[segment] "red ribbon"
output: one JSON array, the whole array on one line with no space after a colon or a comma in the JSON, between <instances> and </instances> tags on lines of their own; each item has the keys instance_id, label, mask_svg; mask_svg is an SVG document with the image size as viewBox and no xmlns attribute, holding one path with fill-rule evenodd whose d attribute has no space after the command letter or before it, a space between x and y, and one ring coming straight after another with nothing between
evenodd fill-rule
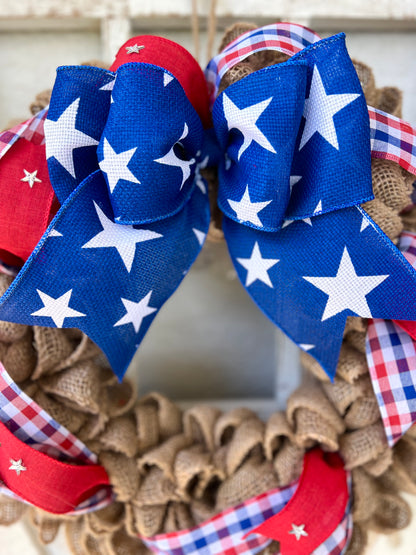
<instances>
[{"instance_id":1,"label":"red ribbon","mask_svg":"<svg viewBox=\"0 0 416 555\"><path fill-rule=\"evenodd\" d=\"M345 513L349 497L347 477L343 462L339 455L330 453L325 454L319 449L315 449L306 454L304 461L304 469L295 494L282 511L267 520L250 532L245 537L253 533L257 533L276 541L280 542L280 550L282 555L309 555L331 535L340 523Z\"/></svg>"},{"instance_id":2,"label":"red ribbon","mask_svg":"<svg viewBox=\"0 0 416 555\"><path fill-rule=\"evenodd\" d=\"M406 332L410 335L412 339L416 341L416 322L410 321L395 321L395 323L399 326Z\"/></svg>"},{"instance_id":3,"label":"red ribbon","mask_svg":"<svg viewBox=\"0 0 416 555\"><path fill-rule=\"evenodd\" d=\"M60 462L43 453L38 451L16 438L4 424L0 422L0 476L5 485L12 491L28 502L46 511L56 514L63 514L71 511L81 503L96 493L101 487L109 485L109 479L104 467L97 465L76 465Z\"/></svg>"}]
</instances>

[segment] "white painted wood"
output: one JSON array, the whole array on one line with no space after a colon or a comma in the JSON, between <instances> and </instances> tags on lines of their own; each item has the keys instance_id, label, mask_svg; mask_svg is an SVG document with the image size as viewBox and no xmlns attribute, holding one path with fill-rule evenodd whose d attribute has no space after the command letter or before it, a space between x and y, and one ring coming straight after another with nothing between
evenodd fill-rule
<instances>
[{"instance_id":1,"label":"white painted wood","mask_svg":"<svg viewBox=\"0 0 416 555\"><path fill-rule=\"evenodd\" d=\"M119 16L115 16L102 19L101 22L101 51L103 60L111 63L115 54L119 49L131 36L131 25L129 17Z\"/></svg>"}]
</instances>

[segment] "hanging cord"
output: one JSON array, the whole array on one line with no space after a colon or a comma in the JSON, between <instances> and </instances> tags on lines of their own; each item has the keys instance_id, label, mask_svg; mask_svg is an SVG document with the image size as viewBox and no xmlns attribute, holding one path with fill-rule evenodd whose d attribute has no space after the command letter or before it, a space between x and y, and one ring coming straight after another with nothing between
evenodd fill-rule
<instances>
[{"instance_id":1,"label":"hanging cord","mask_svg":"<svg viewBox=\"0 0 416 555\"><path fill-rule=\"evenodd\" d=\"M208 29L207 52L207 62L212 58L213 52L213 48L216 32L217 25L216 10L217 4L217 0L211 0L210 10L208 22Z\"/></svg>"},{"instance_id":2,"label":"hanging cord","mask_svg":"<svg viewBox=\"0 0 416 555\"><path fill-rule=\"evenodd\" d=\"M198 9L197 0L192 0L192 9L191 20L192 34L194 46L194 55L197 61L199 61L200 53L200 45L199 26Z\"/></svg>"},{"instance_id":3,"label":"hanging cord","mask_svg":"<svg viewBox=\"0 0 416 555\"><path fill-rule=\"evenodd\" d=\"M216 10L217 4L217 0L211 0L207 26L208 35L207 44L207 62L212 58L213 48L217 26ZM192 34L194 46L194 54L196 59L200 62L200 36L199 27L198 4L198 0L192 0L192 9L191 20Z\"/></svg>"}]
</instances>

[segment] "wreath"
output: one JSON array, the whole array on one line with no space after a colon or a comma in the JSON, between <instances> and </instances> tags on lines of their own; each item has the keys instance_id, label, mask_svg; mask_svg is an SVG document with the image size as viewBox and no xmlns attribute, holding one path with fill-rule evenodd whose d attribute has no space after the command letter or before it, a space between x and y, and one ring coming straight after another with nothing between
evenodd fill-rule
<instances>
[{"instance_id":1,"label":"wreath","mask_svg":"<svg viewBox=\"0 0 416 555\"><path fill-rule=\"evenodd\" d=\"M171 553L362 554L369 530L387 533L408 526L412 514L400 491L416 492L416 432L413 426L416 359L415 308L408 298L416 277L416 212L412 207L416 144L415 131L401 119L401 92L394 87L377 88L370 67L349 59L342 35L321 40L314 32L298 25L280 23L260 28L238 23L226 31L219 53L206 70L215 134L211 131L205 80L194 59L178 45L157 37L135 37L122 46L111 69L89 65L59 68L50 103L47 90L32 103L32 119L0 134L1 231L0 370L0 523L9 525L28 513L43 543L51 543L64 525L70 547L75 554ZM260 308L301 347L305 381L289 398L285 412L274 412L266 423L243 407L227 413L202 405L184 411L158 392L140 398L123 373L155 314L183 279L207 236L209 240L226 241L241 281Z\"/></svg>"}]
</instances>

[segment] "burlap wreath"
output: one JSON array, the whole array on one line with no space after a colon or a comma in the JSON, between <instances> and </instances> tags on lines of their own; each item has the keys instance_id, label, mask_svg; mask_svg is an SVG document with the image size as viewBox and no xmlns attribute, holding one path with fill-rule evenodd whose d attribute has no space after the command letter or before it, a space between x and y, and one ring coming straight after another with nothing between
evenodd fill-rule
<instances>
[{"instance_id":1,"label":"burlap wreath","mask_svg":"<svg viewBox=\"0 0 416 555\"><path fill-rule=\"evenodd\" d=\"M120 385L108 369L97 347L78 330L53 329L0 322L0 358L10 375L24 391L96 453L109 475L118 500L106 508L80 517L58 517L5 497L0 497L0 523L6 525L15 522L28 512L42 542L53 542L60 526L64 525L71 550L78 555L142 554L151 553L138 537L192 527L225 509L272 488L286 485L300 476L305 450L317 444L329 451L340 451L347 469L352 470L354 532L347 553L353 555L363 553L369 529L387 533L407 527L411 517L409 506L400 496L400 490L416 494L416 428L411 428L393 449L389 449L368 372L365 353L366 321L360 318L348 318L335 382L331 384L319 365L306 354L302 354L302 364L307 371L303 384L288 398L286 412L275 412L265 424L251 410L240 408L227 413L202 405L184 411L157 392L138 399L134 387L126 380ZM403 228L416 232L416 209L402 213L410 204L413 178L394 163L382 160L372 160L374 200L364 205L365 209L392 240L396 241ZM368 103L397 116L401 115L402 92L393 87L377 89L371 69L360 62L354 62ZM219 91L257 69L286 60L286 55L275 52L259 52L238 64L224 76ZM207 171L211 192L213 215L209 237L214 240L222 239L220 215L215 206L216 187L215 174ZM237 24L226 31L221 48L242 33L256 27L249 24ZM39 94L31 106L32 114L48 104L49 91ZM5 291L12 279L2 275L0 279L0 294ZM265 555L276 552L275 542L261 553Z\"/></svg>"}]
</instances>

